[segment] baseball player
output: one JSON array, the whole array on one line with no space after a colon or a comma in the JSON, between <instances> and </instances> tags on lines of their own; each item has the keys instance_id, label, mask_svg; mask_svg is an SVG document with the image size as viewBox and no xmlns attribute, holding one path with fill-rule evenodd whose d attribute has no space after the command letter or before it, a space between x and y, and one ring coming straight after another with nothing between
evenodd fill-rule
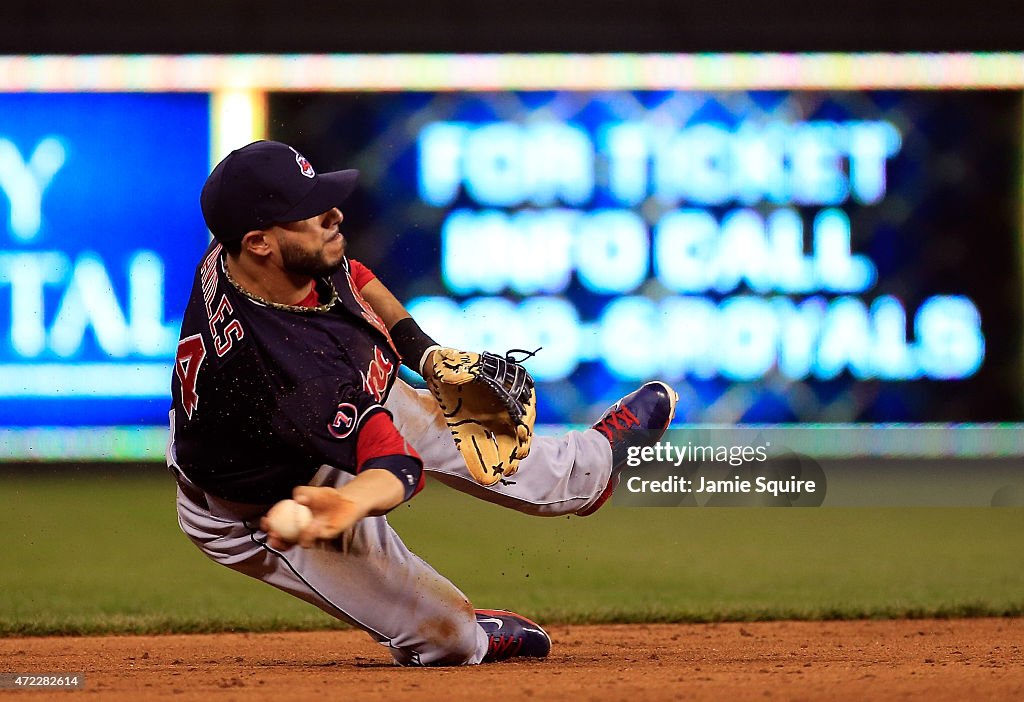
<instances>
[{"instance_id":1,"label":"baseball player","mask_svg":"<svg viewBox=\"0 0 1024 702\"><path fill-rule=\"evenodd\" d=\"M656 442L672 420L677 395L665 383L650 382L612 406L592 429L555 438L536 437L515 478L484 486L471 478L434 397L395 378L400 362L421 373L438 348L366 266L346 257L340 206L356 185L356 170L317 173L307 159L286 144L261 140L231 153L211 172L200 197L204 218L215 238L199 263L183 320L173 377L168 464L178 483L177 508L181 529L203 553L218 563L279 588L369 633L403 665L469 664L549 654L549 634L527 618L502 610L475 610L462 591L407 549L384 515L422 489L425 471L446 484L485 500L533 515L592 514L611 496L630 447ZM276 502L293 497L312 511L313 520L298 536L299 549L271 529L265 515Z\"/></svg>"}]
</instances>

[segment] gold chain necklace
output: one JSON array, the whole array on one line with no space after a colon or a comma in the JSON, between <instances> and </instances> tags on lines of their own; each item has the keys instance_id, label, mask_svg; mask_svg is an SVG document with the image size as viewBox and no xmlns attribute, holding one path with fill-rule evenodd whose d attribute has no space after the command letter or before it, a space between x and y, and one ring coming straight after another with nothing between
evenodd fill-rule
<instances>
[{"instance_id":1,"label":"gold chain necklace","mask_svg":"<svg viewBox=\"0 0 1024 702\"><path fill-rule=\"evenodd\" d=\"M255 302L269 307L286 311L305 313L325 312L331 309L338 301L339 297L333 282L328 278L323 279L330 289L331 294L329 302L311 307L299 305L291 305L274 302L261 297L244 288L231 277L225 259L221 259L221 267L228 281L242 294Z\"/></svg>"}]
</instances>

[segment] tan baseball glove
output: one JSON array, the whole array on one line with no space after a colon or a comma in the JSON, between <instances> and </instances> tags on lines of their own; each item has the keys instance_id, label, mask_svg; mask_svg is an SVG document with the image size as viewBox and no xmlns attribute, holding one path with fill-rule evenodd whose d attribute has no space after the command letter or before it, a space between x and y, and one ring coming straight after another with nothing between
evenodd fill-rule
<instances>
[{"instance_id":1,"label":"tan baseball glove","mask_svg":"<svg viewBox=\"0 0 1024 702\"><path fill-rule=\"evenodd\" d=\"M424 376L429 388L439 403L457 447L462 455L473 478L482 485L490 485L517 472L519 462L529 454L536 416L536 395L533 379L523 366L509 355L502 357L488 352L474 353L441 347L436 351L432 367L426 369Z\"/></svg>"}]
</instances>

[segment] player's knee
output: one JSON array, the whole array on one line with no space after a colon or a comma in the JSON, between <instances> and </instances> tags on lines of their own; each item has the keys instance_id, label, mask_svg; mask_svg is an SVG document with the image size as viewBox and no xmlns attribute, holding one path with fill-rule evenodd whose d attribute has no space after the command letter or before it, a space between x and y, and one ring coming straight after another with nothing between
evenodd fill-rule
<instances>
[{"instance_id":1,"label":"player's knee","mask_svg":"<svg viewBox=\"0 0 1024 702\"><path fill-rule=\"evenodd\" d=\"M480 649L478 634L480 629L475 620L468 625L463 624L460 628L462 631L458 637L449 639L444 642L442 647L444 652L437 664L450 665L461 665L478 663L482 657L483 653Z\"/></svg>"},{"instance_id":2,"label":"player's knee","mask_svg":"<svg viewBox=\"0 0 1024 702\"><path fill-rule=\"evenodd\" d=\"M452 617L425 622L423 628L419 633L421 640L416 646L392 650L394 658L400 665L449 665L454 666L478 663L482 657L481 635L482 631L476 623L475 618L468 619Z\"/></svg>"}]
</instances>

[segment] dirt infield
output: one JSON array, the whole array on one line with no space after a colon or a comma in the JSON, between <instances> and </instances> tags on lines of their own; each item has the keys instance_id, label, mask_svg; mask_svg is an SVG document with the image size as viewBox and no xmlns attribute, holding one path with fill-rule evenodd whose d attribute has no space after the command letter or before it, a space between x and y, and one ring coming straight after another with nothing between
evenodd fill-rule
<instances>
[{"instance_id":1,"label":"dirt infield","mask_svg":"<svg viewBox=\"0 0 1024 702\"><path fill-rule=\"evenodd\" d=\"M999 700L1024 699L1024 620L1013 619L830 622L789 622L695 625L552 626L553 654L542 662L513 662L468 668L405 669L392 666L387 651L359 632L0 639L0 670L25 673L85 672L84 691L0 691L0 699L55 700L91 699L114 700L278 700L282 699L423 700L515 699L632 700L776 699L795 700Z\"/></svg>"}]
</instances>

